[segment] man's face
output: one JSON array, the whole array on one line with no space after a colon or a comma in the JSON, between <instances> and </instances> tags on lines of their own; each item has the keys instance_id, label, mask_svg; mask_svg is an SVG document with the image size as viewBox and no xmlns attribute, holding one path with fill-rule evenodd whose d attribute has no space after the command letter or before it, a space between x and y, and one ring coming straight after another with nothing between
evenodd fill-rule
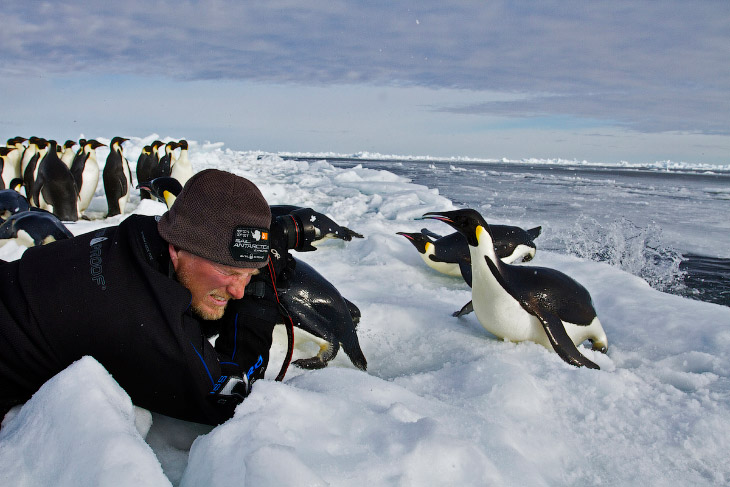
<instances>
[{"instance_id":1,"label":"man's face","mask_svg":"<svg viewBox=\"0 0 730 487\"><path fill-rule=\"evenodd\" d=\"M258 269L249 269L227 266L210 261L181 249L177 249L170 243L169 250L173 265L178 279L192 294L192 308L197 315L208 320L220 319L223 315L227 304L230 299L240 299L244 294L244 290L252 276L259 273Z\"/></svg>"}]
</instances>

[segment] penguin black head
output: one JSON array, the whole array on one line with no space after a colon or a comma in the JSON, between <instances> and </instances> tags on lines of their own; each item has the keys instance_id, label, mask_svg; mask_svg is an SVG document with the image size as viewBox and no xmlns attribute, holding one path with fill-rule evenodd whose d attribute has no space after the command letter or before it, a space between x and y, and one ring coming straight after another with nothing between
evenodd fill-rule
<instances>
[{"instance_id":1,"label":"penguin black head","mask_svg":"<svg viewBox=\"0 0 730 487\"><path fill-rule=\"evenodd\" d=\"M403 232L397 232L398 235L402 235L406 238L415 246L419 253L424 254L426 251L426 245L431 242L420 232L411 233Z\"/></svg>"},{"instance_id":2,"label":"penguin black head","mask_svg":"<svg viewBox=\"0 0 730 487\"><path fill-rule=\"evenodd\" d=\"M17 191L15 192L20 192L20 190L23 186L24 183L22 178L13 178L8 184L8 189L11 189Z\"/></svg>"},{"instance_id":3,"label":"penguin black head","mask_svg":"<svg viewBox=\"0 0 730 487\"><path fill-rule=\"evenodd\" d=\"M30 205L27 200L23 195L13 188L7 189L0 189L0 221L4 221L14 214L30 210ZM22 182L18 177L17 179Z\"/></svg>"},{"instance_id":4,"label":"penguin black head","mask_svg":"<svg viewBox=\"0 0 730 487\"><path fill-rule=\"evenodd\" d=\"M458 210L441 212L429 212L423 215L422 219L432 219L441 221L448 224L460 233L465 236L469 245L474 246L478 246L477 231L477 227L482 227L489 233L489 226L482 216L475 209L462 209Z\"/></svg>"},{"instance_id":5,"label":"penguin black head","mask_svg":"<svg viewBox=\"0 0 730 487\"><path fill-rule=\"evenodd\" d=\"M69 149L76 145L76 142L72 140L68 140L63 144L63 148L65 149Z\"/></svg>"},{"instance_id":6,"label":"penguin black head","mask_svg":"<svg viewBox=\"0 0 730 487\"><path fill-rule=\"evenodd\" d=\"M128 138L118 137L114 137L110 143L110 147L118 146L121 151L121 145L125 142L129 140Z\"/></svg>"},{"instance_id":7,"label":"penguin black head","mask_svg":"<svg viewBox=\"0 0 730 487\"><path fill-rule=\"evenodd\" d=\"M166 144L165 145L165 152L167 153L171 152L177 148L179 147L179 146L178 142L172 141L171 141Z\"/></svg>"},{"instance_id":8,"label":"penguin black head","mask_svg":"<svg viewBox=\"0 0 730 487\"><path fill-rule=\"evenodd\" d=\"M141 183L137 187L137 189L144 189L161 201L165 202L168 208L172 205L176 198L182 190L182 186L178 180L172 177L164 176L153 179L153 180Z\"/></svg>"},{"instance_id":9,"label":"penguin black head","mask_svg":"<svg viewBox=\"0 0 730 487\"><path fill-rule=\"evenodd\" d=\"M92 150L93 149L97 149L97 148L106 146L106 145L94 139L90 139L92 140L87 140L84 144L84 146L90 146Z\"/></svg>"},{"instance_id":10,"label":"penguin black head","mask_svg":"<svg viewBox=\"0 0 730 487\"><path fill-rule=\"evenodd\" d=\"M14 146L17 144L21 144L26 141L29 140L25 138L20 136L18 136L7 140L7 146Z\"/></svg>"},{"instance_id":11,"label":"penguin black head","mask_svg":"<svg viewBox=\"0 0 730 487\"><path fill-rule=\"evenodd\" d=\"M16 147L0 147L0 157L2 157L6 156L11 152L17 149L14 148Z\"/></svg>"},{"instance_id":12,"label":"penguin black head","mask_svg":"<svg viewBox=\"0 0 730 487\"><path fill-rule=\"evenodd\" d=\"M179 147L184 150L188 150L188 144L187 140L183 139L182 139L178 141L178 147Z\"/></svg>"}]
</instances>

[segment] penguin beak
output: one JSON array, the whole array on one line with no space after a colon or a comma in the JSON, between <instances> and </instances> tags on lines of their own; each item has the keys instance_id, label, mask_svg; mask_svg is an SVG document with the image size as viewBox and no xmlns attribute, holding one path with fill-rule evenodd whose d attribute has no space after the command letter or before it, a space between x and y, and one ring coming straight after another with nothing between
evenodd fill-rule
<instances>
[{"instance_id":1,"label":"penguin beak","mask_svg":"<svg viewBox=\"0 0 730 487\"><path fill-rule=\"evenodd\" d=\"M455 210L446 214L438 212L429 212L424 214L421 219L431 219L441 221L449 225L458 232L465 236L469 245L476 246L478 245L478 240L475 232L476 228L463 212L474 212L471 210L466 210Z\"/></svg>"},{"instance_id":2,"label":"penguin beak","mask_svg":"<svg viewBox=\"0 0 730 487\"><path fill-rule=\"evenodd\" d=\"M417 218L423 220L431 219L441 221L450 225L452 225L455 223L452 219L437 212L429 212L424 214L421 218Z\"/></svg>"}]
</instances>

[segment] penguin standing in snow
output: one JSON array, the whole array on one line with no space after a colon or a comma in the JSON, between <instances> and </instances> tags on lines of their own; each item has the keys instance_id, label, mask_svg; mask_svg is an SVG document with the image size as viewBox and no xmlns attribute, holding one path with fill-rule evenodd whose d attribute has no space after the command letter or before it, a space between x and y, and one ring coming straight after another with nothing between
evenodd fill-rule
<instances>
[{"instance_id":1,"label":"penguin standing in snow","mask_svg":"<svg viewBox=\"0 0 730 487\"><path fill-rule=\"evenodd\" d=\"M9 154L15 150L15 148L4 147L0 147L0 189L6 189L6 184L5 168L10 167ZM6 181L9 183L12 178L12 177Z\"/></svg>"},{"instance_id":2,"label":"penguin standing in snow","mask_svg":"<svg viewBox=\"0 0 730 487\"><path fill-rule=\"evenodd\" d=\"M13 179L21 177L20 166L22 156L25 149L23 142L27 140L22 137L16 137L7 140L7 146L8 150L3 162L2 177L5 187L9 187L9 184Z\"/></svg>"},{"instance_id":3,"label":"penguin standing in snow","mask_svg":"<svg viewBox=\"0 0 730 487\"><path fill-rule=\"evenodd\" d=\"M56 141L50 140L48 152L39 165L37 177L33 185L32 200L40 208L51 212L61 220L66 221L78 221L78 203L76 183L69 169L61 160L58 154Z\"/></svg>"},{"instance_id":4,"label":"penguin standing in snow","mask_svg":"<svg viewBox=\"0 0 730 487\"><path fill-rule=\"evenodd\" d=\"M107 217L118 215L123 213L127 202L129 198L132 185L132 177L128 162L123 154L122 144L129 139L121 137L114 137L110 144L110 151L105 164L102 175L103 181L108 207L108 212Z\"/></svg>"},{"instance_id":5,"label":"penguin standing in snow","mask_svg":"<svg viewBox=\"0 0 730 487\"><path fill-rule=\"evenodd\" d=\"M96 154L96 149L105 145L92 138L91 140L83 140L83 145L74 158L70 170L77 185L79 205L79 213L85 211L89 206L98 186L100 171Z\"/></svg>"},{"instance_id":6,"label":"penguin standing in snow","mask_svg":"<svg viewBox=\"0 0 730 487\"><path fill-rule=\"evenodd\" d=\"M76 142L72 140L68 140L64 143L61 157L62 162L70 169L76 154L76 151L73 150L73 148L76 144Z\"/></svg>"},{"instance_id":7,"label":"penguin standing in snow","mask_svg":"<svg viewBox=\"0 0 730 487\"><path fill-rule=\"evenodd\" d=\"M151 179L155 179L161 177L170 177L171 175L172 162L173 156L173 152L178 146L177 142L171 141L166 144L164 149L165 153L159 160L159 162L156 167L153 168L151 176Z\"/></svg>"},{"instance_id":8,"label":"penguin standing in snow","mask_svg":"<svg viewBox=\"0 0 730 487\"><path fill-rule=\"evenodd\" d=\"M555 351L566 362L572 365L599 369L598 365L587 358L576 347L584 341L591 340L594 350L605 352L607 348L607 338L594 308L590 294L583 286L568 276L554 269L541 267L504 264L497 256L488 224L478 212L471 208L452 211L426 213L422 218L443 221L451 226L465 237L469 246L472 263L472 301L473 309L483 327L498 337L516 341L533 341Z\"/></svg>"},{"instance_id":9,"label":"penguin standing in snow","mask_svg":"<svg viewBox=\"0 0 730 487\"><path fill-rule=\"evenodd\" d=\"M188 141L183 139L177 142L177 147L181 148L180 154L171 169L171 176L179 181L183 187L187 181L193 174L192 166L188 156Z\"/></svg>"},{"instance_id":10,"label":"penguin standing in snow","mask_svg":"<svg viewBox=\"0 0 730 487\"><path fill-rule=\"evenodd\" d=\"M33 206L37 206L37 202L32 199L34 185L40 164L47 154L49 145L46 139L35 137L31 137L29 145L24 154L22 163L24 166L22 178L23 177L26 195Z\"/></svg>"},{"instance_id":11,"label":"penguin standing in snow","mask_svg":"<svg viewBox=\"0 0 730 487\"><path fill-rule=\"evenodd\" d=\"M138 158L136 166L136 175L139 185L141 200L153 198L148 190L140 185L143 183L150 181L152 169L155 162L152 152L152 145L145 145L143 148Z\"/></svg>"}]
</instances>

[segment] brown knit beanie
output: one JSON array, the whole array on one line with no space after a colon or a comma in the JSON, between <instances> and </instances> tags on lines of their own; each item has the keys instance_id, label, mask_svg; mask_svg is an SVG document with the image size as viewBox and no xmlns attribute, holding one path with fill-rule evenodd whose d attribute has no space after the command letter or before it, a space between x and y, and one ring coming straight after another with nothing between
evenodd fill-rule
<instances>
[{"instance_id":1,"label":"brown knit beanie","mask_svg":"<svg viewBox=\"0 0 730 487\"><path fill-rule=\"evenodd\" d=\"M231 173L213 169L206 169L196 174L188 180L173 204L158 222L158 231L163 238L174 246L214 262L230 266L245 268L259 268L267 265L269 250L269 231L271 219L270 207L258 188L249 180Z\"/></svg>"}]
</instances>

